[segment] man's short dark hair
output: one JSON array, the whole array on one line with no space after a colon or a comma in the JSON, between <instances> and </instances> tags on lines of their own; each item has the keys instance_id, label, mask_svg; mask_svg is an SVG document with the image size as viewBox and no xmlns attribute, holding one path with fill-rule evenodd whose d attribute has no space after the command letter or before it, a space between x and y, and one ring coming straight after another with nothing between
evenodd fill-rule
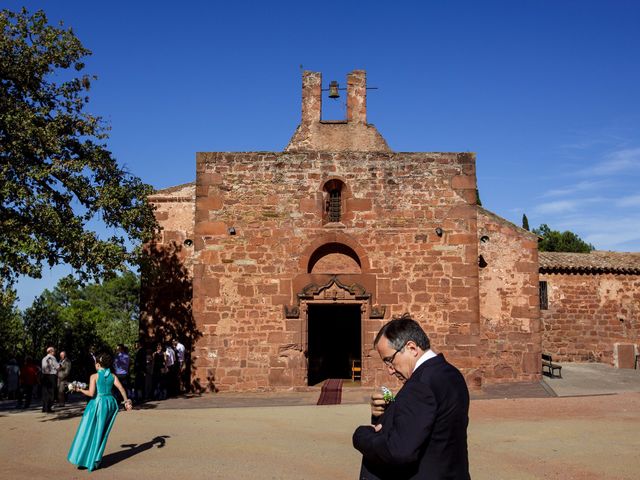
<instances>
[{"instance_id":1,"label":"man's short dark hair","mask_svg":"<svg viewBox=\"0 0 640 480\"><path fill-rule=\"evenodd\" d=\"M428 337L419 324L411 317L409 313L406 313L401 316L394 318L383 326L378 333L374 341L374 349L383 335L387 338L391 347L395 349L401 349L408 341L412 341L420 348L425 351L430 348L430 342Z\"/></svg>"}]
</instances>

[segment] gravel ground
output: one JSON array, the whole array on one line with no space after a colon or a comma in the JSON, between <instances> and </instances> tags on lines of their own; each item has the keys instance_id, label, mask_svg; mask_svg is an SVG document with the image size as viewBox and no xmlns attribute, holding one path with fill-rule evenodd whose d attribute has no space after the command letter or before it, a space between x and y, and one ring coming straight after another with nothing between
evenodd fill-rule
<instances>
[{"instance_id":1,"label":"gravel ground","mask_svg":"<svg viewBox=\"0 0 640 480\"><path fill-rule=\"evenodd\" d=\"M368 405L240 407L228 408L157 408L153 405L119 414L107 446L102 469L90 473L78 470L66 461L66 455L80 418L82 405L78 404L47 416L37 411L0 413L0 477L8 479L47 478L136 479L176 477L195 479L356 479L359 470L360 456L351 446L351 434L356 426L368 422ZM513 479L611 480L640 478L640 392L598 396L475 400L471 404L469 446L472 478L476 480Z\"/></svg>"}]
</instances>

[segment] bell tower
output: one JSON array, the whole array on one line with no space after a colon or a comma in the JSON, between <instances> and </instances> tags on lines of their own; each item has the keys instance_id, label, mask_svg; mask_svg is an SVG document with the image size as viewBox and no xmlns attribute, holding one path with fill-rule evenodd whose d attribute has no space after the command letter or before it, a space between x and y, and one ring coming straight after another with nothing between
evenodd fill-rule
<instances>
[{"instance_id":1,"label":"bell tower","mask_svg":"<svg viewBox=\"0 0 640 480\"><path fill-rule=\"evenodd\" d=\"M322 121L322 74L318 72L304 71L302 78L302 115L301 122L284 152L311 151L369 151L390 152L391 150L384 139L373 125L367 123L366 93L366 72L362 70L355 70L347 75L347 116L346 120L330 121ZM331 87L337 89L337 85L332 83ZM332 90L331 95L338 94Z\"/></svg>"}]
</instances>

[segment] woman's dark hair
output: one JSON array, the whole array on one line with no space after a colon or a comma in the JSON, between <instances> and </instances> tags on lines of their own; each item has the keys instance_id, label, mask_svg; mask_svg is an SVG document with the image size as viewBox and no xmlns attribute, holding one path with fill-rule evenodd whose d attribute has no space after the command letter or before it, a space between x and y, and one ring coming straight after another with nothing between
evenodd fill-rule
<instances>
[{"instance_id":1,"label":"woman's dark hair","mask_svg":"<svg viewBox=\"0 0 640 480\"><path fill-rule=\"evenodd\" d=\"M106 368L110 367L112 363L112 359L111 355L105 352L99 354L96 358L96 362L99 363L102 367Z\"/></svg>"},{"instance_id":2,"label":"woman's dark hair","mask_svg":"<svg viewBox=\"0 0 640 480\"><path fill-rule=\"evenodd\" d=\"M387 338L391 347L395 349L400 349L404 347L408 341L412 341L420 348L425 351L430 348L430 342L428 337L424 331L416 321L412 319L409 313L404 313L402 316L394 318L383 326L377 335L374 341L374 349L383 335Z\"/></svg>"}]
</instances>

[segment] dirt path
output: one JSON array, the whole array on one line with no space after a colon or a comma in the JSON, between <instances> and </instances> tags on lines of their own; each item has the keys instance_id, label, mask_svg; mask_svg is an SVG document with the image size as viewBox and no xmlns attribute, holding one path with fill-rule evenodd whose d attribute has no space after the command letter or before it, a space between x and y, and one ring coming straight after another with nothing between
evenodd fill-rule
<instances>
[{"instance_id":1,"label":"dirt path","mask_svg":"<svg viewBox=\"0 0 640 480\"><path fill-rule=\"evenodd\" d=\"M90 474L76 469L65 461L67 451L79 421L77 414L50 416L34 412L4 413L0 416L0 477L9 479L36 478L146 479L178 476L193 479L356 479L361 458L351 446L351 433L356 426L367 421L369 407L365 405L193 409L149 409L120 414L108 443L104 462L107 467ZM640 478L640 392L606 396L507 400L478 400L472 402L469 441L472 478L476 480L513 479L611 480Z\"/></svg>"}]
</instances>

